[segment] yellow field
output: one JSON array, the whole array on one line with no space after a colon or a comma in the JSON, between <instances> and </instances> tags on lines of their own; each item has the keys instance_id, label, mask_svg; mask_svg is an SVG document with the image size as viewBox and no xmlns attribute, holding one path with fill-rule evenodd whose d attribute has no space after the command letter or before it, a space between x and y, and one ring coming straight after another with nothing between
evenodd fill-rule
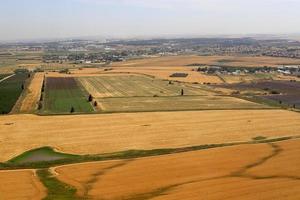
<instances>
[{"instance_id":1,"label":"yellow field","mask_svg":"<svg viewBox=\"0 0 300 200\"><path fill-rule=\"evenodd\" d=\"M46 197L46 189L35 175L35 171L31 170L15 170L11 171L0 171L0 199L3 200L40 200Z\"/></svg>"},{"instance_id":2,"label":"yellow field","mask_svg":"<svg viewBox=\"0 0 300 200\"><path fill-rule=\"evenodd\" d=\"M113 67L110 71L105 71L102 69L96 68L90 69L92 68L84 68L80 70L72 70L70 74L63 74L55 72L48 72L46 76L53 77L90 77L105 76L103 75L110 76L118 76L123 74L147 75L161 79L185 82L188 83L195 83L193 82L202 83L222 83L222 81L216 76L203 74L192 70L192 68L184 67L175 67L170 68L162 67L150 67L152 68L144 67ZM188 76L184 78L172 77L169 76L173 74L179 72L188 74Z\"/></svg>"},{"instance_id":3,"label":"yellow field","mask_svg":"<svg viewBox=\"0 0 300 200\"><path fill-rule=\"evenodd\" d=\"M30 83L27 90L26 95L22 101L21 104L20 108L20 112L24 113L25 112L31 112L37 107L39 99L40 99L42 84L43 86L44 74L45 73L35 73L33 78Z\"/></svg>"},{"instance_id":4,"label":"yellow field","mask_svg":"<svg viewBox=\"0 0 300 200\"><path fill-rule=\"evenodd\" d=\"M155 68L153 67L149 68L145 67L137 68L139 67L117 67L119 68L114 68L110 71L104 73L110 73L114 72L115 73L119 73L123 72L124 73L128 72L136 74L144 74L156 77L162 79L173 80L190 83L195 83L193 82L202 83L214 83L214 84L218 83L222 83L222 82L217 76L209 75L204 74L196 71L192 71L192 69L187 67L186 68L178 69L171 68L167 69L159 67ZM181 73L185 73L189 75L188 76L184 78L172 77L169 76L177 72Z\"/></svg>"},{"instance_id":5,"label":"yellow field","mask_svg":"<svg viewBox=\"0 0 300 200\"><path fill-rule=\"evenodd\" d=\"M160 57L132 60L114 63L107 67L108 71L106 71L102 68L85 68L78 70L71 70L71 75L53 73L49 72L50 76L71 76L75 77L86 76L92 76L98 74L124 73L143 74L153 76L162 79L173 80L190 83L210 83L214 84L223 83L223 81L218 77L214 75L209 75L195 71L195 67L186 66L192 64L214 65L221 66L223 65L228 66L246 66L250 67L265 66L279 66L285 64L295 65L300 64L300 60L296 59L285 58L263 57L228 56L201 56L189 55L187 56L178 56ZM257 77L252 76L245 77L227 76L228 81L238 82L246 80L250 80L257 79ZM189 75L185 78L171 77L169 76L175 73L185 73Z\"/></svg>"},{"instance_id":6,"label":"yellow field","mask_svg":"<svg viewBox=\"0 0 300 200\"><path fill-rule=\"evenodd\" d=\"M229 199L264 199L268 200L279 199L300 199L300 163L299 150L300 140L293 140L271 144L240 145L236 146L198 151L162 156L120 161L97 162L91 163L69 165L60 167L54 169L60 180L77 188L79 196L92 199L137 199L176 200L187 199L191 200L206 199L210 200Z\"/></svg>"},{"instance_id":7,"label":"yellow field","mask_svg":"<svg viewBox=\"0 0 300 200\"><path fill-rule=\"evenodd\" d=\"M132 113L89 115L63 116L47 116L23 115L16 115L0 116L0 161L5 161L28 150L39 147L50 146L64 152L79 154L93 154L126 150L131 149L148 149L181 147L208 144L223 143L237 141L248 141L257 136L276 137L291 135L299 135L300 131L300 114L282 110L239 110L229 111L201 111L179 112Z\"/></svg>"},{"instance_id":8,"label":"yellow field","mask_svg":"<svg viewBox=\"0 0 300 200\"><path fill-rule=\"evenodd\" d=\"M160 57L144 59L134 60L119 63L115 63L111 66L116 67L136 67L140 66L147 67L153 67L157 66L164 67L173 67L184 66L197 63L198 64L216 65L239 66L247 66L252 67L262 66L260 67L267 66L276 66L285 64L286 65L300 65L300 59L283 58L267 57L261 56L257 57L251 56L204 56L188 55L186 56L178 56Z\"/></svg>"}]
</instances>

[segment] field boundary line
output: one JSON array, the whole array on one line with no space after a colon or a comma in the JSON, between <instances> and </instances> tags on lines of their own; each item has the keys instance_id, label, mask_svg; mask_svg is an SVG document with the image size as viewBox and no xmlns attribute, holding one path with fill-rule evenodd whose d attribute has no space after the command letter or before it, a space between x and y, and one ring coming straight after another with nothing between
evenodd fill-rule
<instances>
[{"instance_id":1,"label":"field boundary line","mask_svg":"<svg viewBox=\"0 0 300 200\"><path fill-rule=\"evenodd\" d=\"M0 80L0 83L16 75L17 74L14 74L10 75Z\"/></svg>"}]
</instances>

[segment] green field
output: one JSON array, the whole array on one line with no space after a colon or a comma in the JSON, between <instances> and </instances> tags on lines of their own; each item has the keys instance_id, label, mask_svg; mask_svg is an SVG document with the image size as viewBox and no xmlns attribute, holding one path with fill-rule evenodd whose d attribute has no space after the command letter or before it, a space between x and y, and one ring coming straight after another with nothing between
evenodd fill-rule
<instances>
[{"instance_id":1,"label":"green field","mask_svg":"<svg viewBox=\"0 0 300 200\"><path fill-rule=\"evenodd\" d=\"M0 74L0 80L2 80L4 78L9 76L10 75L12 74Z\"/></svg>"},{"instance_id":2,"label":"green field","mask_svg":"<svg viewBox=\"0 0 300 200\"><path fill-rule=\"evenodd\" d=\"M183 84L176 82L171 82L152 78L144 76L130 75L118 75L114 76L109 76L87 77L82 77L78 79L81 83L93 96L97 98L108 97L141 97L164 96L179 96L181 93L182 88L185 95L207 95L208 92L198 89L188 87Z\"/></svg>"},{"instance_id":3,"label":"green field","mask_svg":"<svg viewBox=\"0 0 300 200\"><path fill-rule=\"evenodd\" d=\"M26 82L24 81L28 78L28 74L26 73L19 73L14 76L2 82L0 82L0 114L6 114L10 112L17 101L23 90L22 89L22 85Z\"/></svg>"},{"instance_id":4,"label":"green field","mask_svg":"<svg viewBox=\"0 0 300 200\"><path fill-rule=\"evenodd\" d=\"M85 93L84 89L80 87L77 83L75 79L71 78L46 78L44 97L43 111L46 115L48 112L49 114L62 113L71 113L72 107L74 113L86 113L94 111L91 105L87 100L89 95Z\"/></svg>"},{"instance_id":5,"label":"green field","mask_svg":"<svg viewBox=\"0 0 300 200\"><path fill-rule=\"evenodd\" d=\"M256 109L269 108L263 105L254 103L247 101L241 100L233 97L221 96L179 96L177 97L141 97L119 98L107 98L97 99L102 112L122 112L159 111L174 111L197 110L212 110L237 109Z\"/></svg>"}]
</instances>

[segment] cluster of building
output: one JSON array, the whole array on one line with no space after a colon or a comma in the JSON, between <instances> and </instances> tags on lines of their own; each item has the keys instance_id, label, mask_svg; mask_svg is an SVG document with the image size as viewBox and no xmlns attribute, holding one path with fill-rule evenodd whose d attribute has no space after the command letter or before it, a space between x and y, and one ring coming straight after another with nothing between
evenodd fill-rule
<instances>
[{"instance_id":1,"label":"cluster of building","mask_svg":"<svg viewBox=\"0 0 300 200\"><path fill-rule=\"evenodd\" d=\"M242 67L214 66L202 66L198 67L197 71L202 72L209 74L223 74L234 75L249 74L268 73L279 73L279 74L295 76L300 77L300 66L289 66L269 67Z\"/></svg>"}]
</instances>

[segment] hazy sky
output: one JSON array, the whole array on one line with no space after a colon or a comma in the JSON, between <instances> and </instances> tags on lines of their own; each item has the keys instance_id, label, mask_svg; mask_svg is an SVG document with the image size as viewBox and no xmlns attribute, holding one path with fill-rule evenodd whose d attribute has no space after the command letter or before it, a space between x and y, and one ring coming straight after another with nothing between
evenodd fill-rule
<instances>
[{"instance_id":1,"label":"hazy sky","mask_svg":"<svg viewBox=\"0 0 300 200\"><path fill-rule=\"evenodd\" d=\"M0 40L28 39L37 38L52 38L86 36L109 36L113 37L124 36L128 36L133 37L137 36L202 35L212 34L216 35L225 34L279 33L300 33L300 0L0 0Z\"/></svg>"}]
</instances>

